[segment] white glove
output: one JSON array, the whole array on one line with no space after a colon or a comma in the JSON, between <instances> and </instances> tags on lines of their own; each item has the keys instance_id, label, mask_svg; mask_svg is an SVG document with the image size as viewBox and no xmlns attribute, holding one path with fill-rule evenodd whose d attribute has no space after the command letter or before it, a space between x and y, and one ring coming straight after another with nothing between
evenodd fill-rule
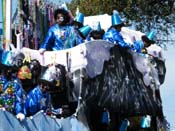
<instances>
[{"instance_id":1,"label":"white glove","mask_svg":"<svg viewBox=\"0 0 175 131\"><path fill-rule=\"evenodd\" d=\"M0 109L0 110L4 111L7 110L3 107L1 108Z\"/></svg>"},{"instance_id":2,"label":"white glove","mask_svg":"<svg viewBox=\"0 0 175 131\"><path fill-rule=\"evenodd\" d=\"M39 53L41 54L45 54L43 53L47 50L42 48L40 50L39 48Z\"/></svg>"},{"instance_id":3,"label":"white glove","mask_svg":"<svg viewBox=\"0 0 175 131\"><path fill-rule=\"evenodd\" d=\"M23 113L19 113L16 115L17 119L19 119L21 121L25 119L25 115Z\"/></svg>"}]
</instances>

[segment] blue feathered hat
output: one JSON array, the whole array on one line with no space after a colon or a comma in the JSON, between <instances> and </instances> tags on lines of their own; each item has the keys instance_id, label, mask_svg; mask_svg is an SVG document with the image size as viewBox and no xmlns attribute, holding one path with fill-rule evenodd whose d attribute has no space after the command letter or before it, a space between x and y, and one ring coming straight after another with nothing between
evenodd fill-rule
<instances>
[{"instance_id":1,"label":"blue feathered hat","mask_svg":"<svg viewBox=\"0 0 175 131\"><path fill-rule=\"evenodd\" d=\"M154 31L150 31L152 32L148 33L148 35L144 35L140 38L142 38L142 41L144 41L148 43L153 44L156 42L153 40L155 35L154 36Z\"/></svg>"},{"instance_id":2,"label":"blue feathered hat","mask_svg":"<svg viewBox=\"0 0 175 131\"><path fill-rule=\"evenodd\" d=\"M82 37L87 37L87 36L90 32L92 29L89 25L86 25L82 27L79 29L80 33L84 36Z\"/></svg>"},{"instance_id":3,"label":"blue feathered hat","mask_svg":"<svg viewBox=\"0 0 175 131\"><path fill-rule=\"evenodd\" d=\"M80 23L83 24L84 22L84 14L79 12L75 18L75 21Z\"/></svg>"},{"instance_id":4,"label":"blue feathered hat","mask_svg":"<svg viewBox=\"0 0 175 131\"><path fill-rule=\"evenodd\" d=\"M115 25L124 25L124 23L123 22L118 14L114 14L111 16L112 26Z\"/></svg>"},{"instance_id":5,"label":"blue feathered hat","mask_svg":"<svg viewBox=\"0 0 175 131\"><path fill-rule=\"evenodd\" d=\"M154 31L151 31L147 36L149 40L153 40L155 35Z\"/></svg>"},{"instance_id":6,"label":"blue feathered hat","mask_svg":"<svg viewBox=\"0 0 175 131\"><path fill-rule=\"evenodd\" d=\"M101 31L101 26L100 22L97 22L97 26L96 29L97 31Z\"/></svg>"}]
</instances>

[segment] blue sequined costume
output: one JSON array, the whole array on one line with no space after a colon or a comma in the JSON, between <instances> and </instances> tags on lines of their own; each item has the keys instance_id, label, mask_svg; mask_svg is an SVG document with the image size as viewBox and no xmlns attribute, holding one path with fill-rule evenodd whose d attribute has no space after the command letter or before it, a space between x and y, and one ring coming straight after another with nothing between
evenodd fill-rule
<instances>
[{"instance_id":1,"label":"blue sequined costume","mask_svg":"<svg viewBox=\"0 0 175 131\"><path fill-rule=\"evenodd\" d=\"M130 44L129 44L124 41L122 36L119 31L118 31L113 27L111 28L106 32L105 33L103 37L103 39L109 41L113 43L120 44L118 45L122 47L126 47L130 48Z\"/></svg>"},{"instance_id":2,"label":"blue sequined costume","mask_svg":"<svg viewBox=\"0 0 175 131\"><path fill-rule=\"evenodd\" d=\"M7 81L5 78L1 78L0 82L1 84L0 89L1 87L0 94L0 106L5 108L6 110L15 114L22 113L25 115L26 114L25 105L24 107L25 99L24 92L20 83L16 80Z\"/></svg>"},{"instance_id":3,"label":"blue sequined costume","mask_svg":"<svg viewBox=\"0 0 175 131\"><path fill-rule=\"evenodd\" d=\"M39 85L37 86L32 90L31 90L27 96L26 101L25 107L26 107L27 114L28 116L33 115L39 111L42 110L46 111L49 108L50 96L48 93L43 93L40 88Z\"/></svg>"},{"instance_id":4,"label":"blue sequined costume","mask_svg":"<svg viewBox=\"0 0 175 131\"><path fill-rule=\"evenodd\" d=\"M41 49L51 50L53 51L66 49L71 48L81 43L80 39L79 41L78 34L75 32L75 28L74 30L73 26L68 25L64 26L60 26L57 24L54 25L49 29L44 41L40 48Z\"/></svg>"},{"instance_id":5,"label":"blue sequined costume","mask_svg":"<svg viewBox=\"0 0 175 131\"><path fill-rule=\"evenodd\" d=\"M133 46L132 48L130 44L125 42L122 36L119 31L118 31L113 27L111 28L104 34L103 39L106 40L107 40L113 43L119 44L119 46L129 48L132 50L134 50L136 52L140 53L142 49L144 46L144 45L143 41L135 41L133 45Z\"/></svg>"}]
</instances>

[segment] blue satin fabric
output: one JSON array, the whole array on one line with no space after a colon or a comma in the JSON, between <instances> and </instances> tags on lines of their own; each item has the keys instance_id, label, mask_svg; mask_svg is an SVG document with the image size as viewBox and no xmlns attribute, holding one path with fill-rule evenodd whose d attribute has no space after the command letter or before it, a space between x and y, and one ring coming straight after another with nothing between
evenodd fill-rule
<instances>
[{"instance_id":1,"label":"blue satin fabric","mask_svg":"<svg viewBox=\"0 0 175 131\"><path fill-rule=\"evenodd\" d=\"M141 41L135 41L132 48L130 45L130 44L125 42L121 34L120 35L120 31L119 33L115 28L111 28L104 34L103 39L106 40L107 40L113 43L118 43L121 47L125 47L130 48L130 49L135 51L136 52L141 53L141 51L144 46L144 45L143 41L139 40Z\"/></svg>"},{"instance_id":2,"label":"blue satin fabric","mask_svg":"<svg viewBox=\"0 0 175 131\"><path fill-rule=\"evenodd\" d=\"M134 42L132 50L134 50L136 52L141 53L142 49L144 46L144 45L143 41L139 40L141 41L136 41Z\"/></svg>"},{"instance_id":3,"label":"blue satin fabric","mask_svg":"<svg viewBox=\"0 0 175 131\"><path fill-rule=\"evenodd\" d=\"M64 26L60 26L57 24L54 25L49 29L44 41L40 48L40 49L42 48L47 50L51 50L53 51L66 49L71 48L81 43L82 43L81 39L73 27L73 26L68 25Z\"/></svg>"},{"instance_id":4,"label":"blue satin fabric","mask_svg":"<svg viewBox=\"0 0 175 131\"><path fill-rule=\"evenodd\" d=\"M119 33L121 32L119 32L114 28L113 27L111 28L106 32L105 33L103 37L103 40L107 40L113 43L119 44L121 47L126 47L130 48L130 44L126 43L123 39L122 35Z\"/></svg>"},{"instance_id":5,"label":"blue satin fabric","mask_svg":"<svg viewBox=\"0 0 175 131\"><path fill-rule=\"evenodd\" d=\"M33 115L39 111L42 110L46 111L49 107L49 99L50 97L48 93L43 93L40 88L39 85L37 86L32 90L31 90L27 96L26 101L25 108L26 106L27 115Z\"/></svg>"}]
</instances>

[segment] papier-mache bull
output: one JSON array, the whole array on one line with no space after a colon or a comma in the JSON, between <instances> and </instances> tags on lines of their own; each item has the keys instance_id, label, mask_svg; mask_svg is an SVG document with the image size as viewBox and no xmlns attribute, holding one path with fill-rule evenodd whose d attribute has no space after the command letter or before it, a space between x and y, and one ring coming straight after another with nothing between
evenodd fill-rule
<instances>
[{"instance_id":1,"label":"papier-mache bull","mask_svg":"<svg viewBox=\"0 0 175 131\"><path fill-rule=\"evenodd\" d=\"M29 54L32 59L36 59L40 61L43 65L47 65L51 63L58 63L63 65L67 68L66 69L70 68L70 72L73 73L78 70L82 68L86 70L87 76L91 79L96 79L96 77L100 75L105 75L101 73L103 73L105 61L109 61L111 62L111 58L114 59L113 56L110 51L114 48L114 46L108 42L103 40L99 40L97 41L93 41L83 44L77 46L73 48L65 50L54 52L53 50L52 52L46 51L44 55L40 55L37 51L26 48L23 48L21 51L25 54ZM154 68L150 66L148 57L144 57L141 55L134 52L133 53L126 51L127 52L133 56L131 57L130 57L129 61L135 65L131 68L135 68L142 74L143 84L145 86L149 86L151 82L150 77L154 78L155 77L158 82L158 76L150 76L151 75ZM114 62L119 61L122 66L124 62L120 62L119 57L115 56L116 61ZM131 71L127 69L129 68L124 66L119 68L121 71L123 67L124 68L123 70L128 70L129 72ZM108 65L112 66L115 66L115 63L112 62L112 63ZM119 73L116 72L117 77ZM123 75L124 79L126 76L124 77ZM121 65L116 65L119 66Z\"/></svg>"}]
</instances>

